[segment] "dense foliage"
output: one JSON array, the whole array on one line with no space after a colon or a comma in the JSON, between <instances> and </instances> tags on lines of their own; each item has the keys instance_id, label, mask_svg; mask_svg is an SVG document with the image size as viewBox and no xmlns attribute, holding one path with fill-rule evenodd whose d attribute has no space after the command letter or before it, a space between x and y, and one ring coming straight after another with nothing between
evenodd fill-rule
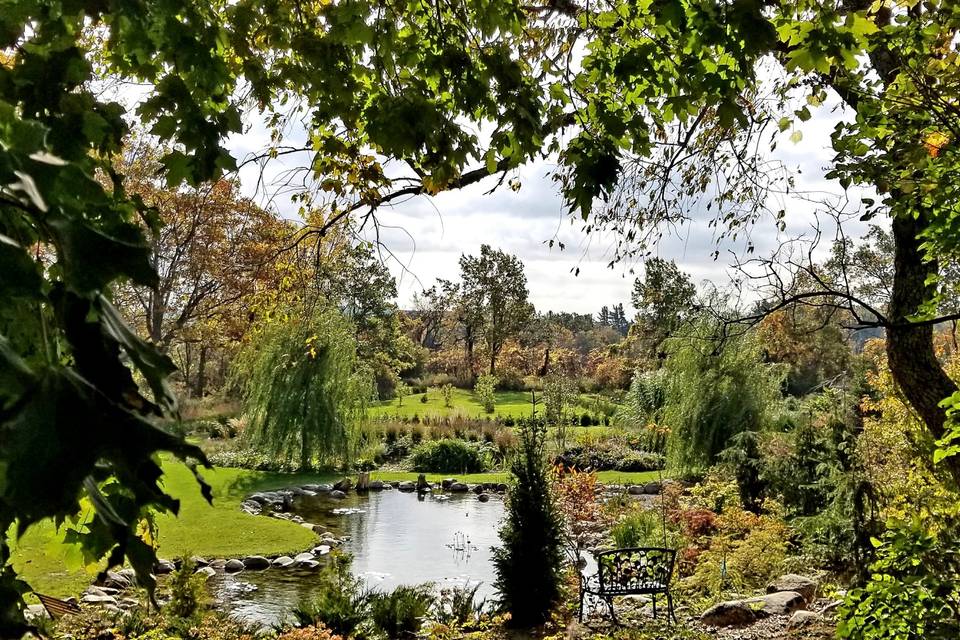
<instances>
[{"instance_id":1,"label":"dense foliage","mask_svg":"<svg viewBox=\"0 0 960 640\"><path fill-rule=\"evenodd\" d=\"M441 439L421 443L412 450L410 458L411 467L414 471L447 473L478 473L484 471L488 466L486 453L480 445L462 440L448 439Z\"/></svg>"}]
</instances>

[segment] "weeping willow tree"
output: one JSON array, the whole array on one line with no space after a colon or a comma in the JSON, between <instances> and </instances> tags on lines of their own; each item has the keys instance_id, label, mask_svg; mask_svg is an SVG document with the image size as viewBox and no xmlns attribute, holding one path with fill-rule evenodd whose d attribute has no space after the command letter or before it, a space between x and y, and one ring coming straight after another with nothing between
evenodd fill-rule
<instances>
[{"instance_id":1,"label":"weeping willow tree","mask_svg":"<svg viewBox=\"0 0 960 640\"><path fill-rule=\"evenodd\" d=\"M300 469L310 468L315 460L320 462L349 459L372 392L372 380L369 369L358 361L355 332L350 322L336 309L323 302L314 302L282 316L269 318L257 326L235 362L235 379L242 395L244 410L248 421L247 436L249 443L279 461L291 463L298 459Z\"/></svg>"},{"instance_id":2,"label":"weeping willow tree","mask_svg":"<svg viewBox=\"0 0 960 640\"><path fill-rule=\"evenodd\" d=\"M664 366L664 400L660 415L662 423L668 431L667 450L667 466L683 474L696 474L714 463L733 437L747 431L760 431L771 419L781 399L781 387L785 372L782 366L764 362L761 344L754 333L727 338L722 344L711 339L716 333L709 320L702 320L688 334L671 338L667 345L668 356Z\"/></svg>"}]
</instances>

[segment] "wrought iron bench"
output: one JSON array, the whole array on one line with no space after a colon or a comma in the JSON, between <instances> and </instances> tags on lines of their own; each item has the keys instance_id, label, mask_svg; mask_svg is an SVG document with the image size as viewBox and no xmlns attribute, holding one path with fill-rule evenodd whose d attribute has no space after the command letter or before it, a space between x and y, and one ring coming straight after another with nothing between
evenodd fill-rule
<instances>
[{"instance_id":1,"label":"wrought iron bench","mask_svg":"<svg viewBox=\"0 0 960 640\"><path fill-rule=\"evenodd\" d=\"M597 573L589 577L580 575L580 584L579 620L583 620L584 599L589 594L604 600L614 623L619 624L614 608L613 601L614 597L631 595L651 595L654 618L657 614L657 596L661 594L666 595L667 605L667 622L676 622L671 593L669 589L675 561L675 553L673 549L651 547L649 548L626 548L600 552L596 554L598 569Z\"/></svg>"}]
</instances>

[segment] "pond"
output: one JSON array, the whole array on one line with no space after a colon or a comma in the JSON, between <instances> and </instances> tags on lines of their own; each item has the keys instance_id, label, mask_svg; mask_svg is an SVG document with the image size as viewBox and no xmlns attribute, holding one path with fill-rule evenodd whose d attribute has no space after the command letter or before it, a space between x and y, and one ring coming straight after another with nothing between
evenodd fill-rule
<instances>
[{"instance_id":1,"label":"pond","mask_svg":"<svg viewBox=\"0 0 960 640\"><path fill-rule=\"evenodd\" d=\"M349 537L341 548L353 556L353 572L364 579L370 588L387 591L399 585L432 582L439 588L479 584L477 599L493 597L493 569L491 561L491 547L499 544L498 529L504 510L502 498L493 494L485 504L472 494L429 494L422 496L393 490L360 495L351 492L345 499L335 500L325 494L295 497L291 511L309 522L323 525L338 537ZM317 587L317 572L269 569L264 571L246 571L236 574L219 574L209 582L219 606L239 620L255 624L270 626L290 618L290 611L301 601L312 597Z\"/></svg>"}]
</instances>

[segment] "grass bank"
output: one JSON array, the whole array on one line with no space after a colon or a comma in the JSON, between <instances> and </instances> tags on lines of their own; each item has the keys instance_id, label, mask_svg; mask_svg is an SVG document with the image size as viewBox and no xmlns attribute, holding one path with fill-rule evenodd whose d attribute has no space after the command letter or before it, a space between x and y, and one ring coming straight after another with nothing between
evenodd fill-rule
<instances>
[{"instance_id":1,"label":"grass bank","mask_svg":"<svg viewBox=\"0 0 960 640\"><path fill-rule=\"evenodd\" d=\"M456 388L452 389L450 407L446 406L440 389L432 387L425 393L412 394L403 398L401 404L395 399L375 403L369 410L369 417L390 417L411 418L415 416L421 417L451 417L460 416L465 418L508 417L516 418L530 415L533 409L531 392L527 391L498 391L495 395L496 399L495 410L491 415L485 412L472 390L468 390ZM596 394L581 394L576 401L576 411L600 415L602 407L609 405L609 401L603 399ZM543 407L541 395L537 392L537 411L542 411Z\"/></svg>"}]
</instances>

